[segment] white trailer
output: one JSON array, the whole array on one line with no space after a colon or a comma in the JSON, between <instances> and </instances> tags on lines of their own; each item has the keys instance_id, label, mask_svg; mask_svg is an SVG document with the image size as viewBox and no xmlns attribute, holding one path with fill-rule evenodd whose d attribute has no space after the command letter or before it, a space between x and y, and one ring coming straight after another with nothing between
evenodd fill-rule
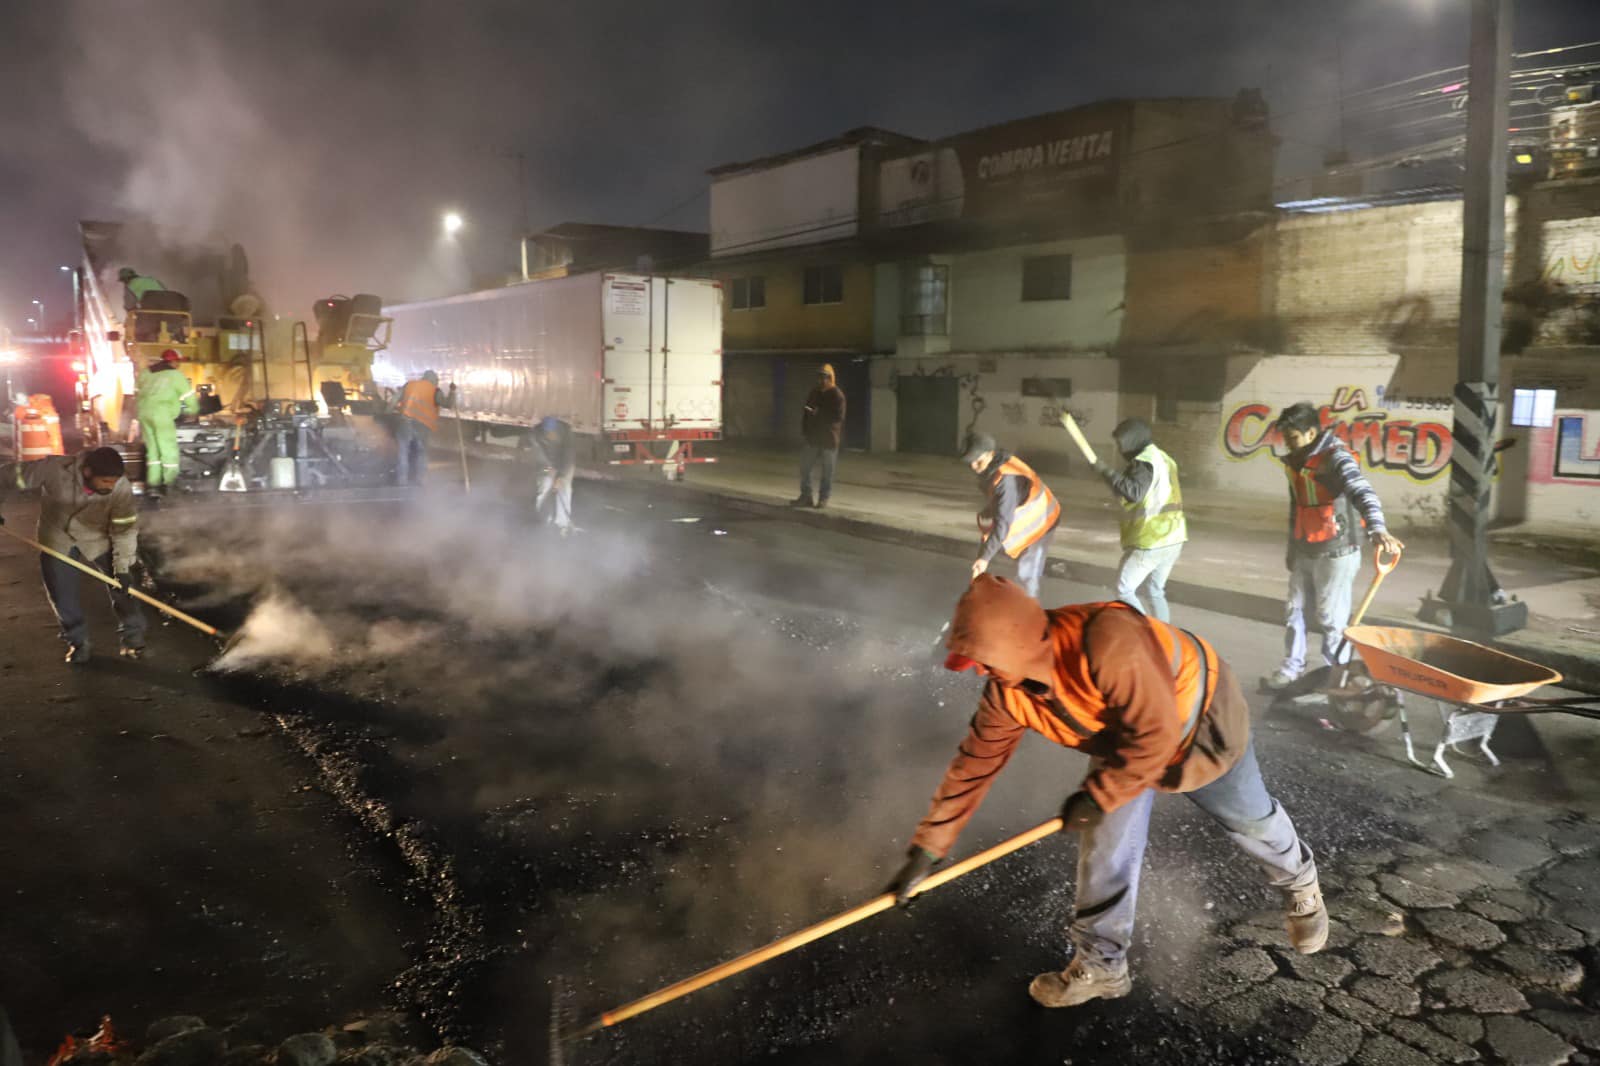
<instances>
[{"instance_id":1,"label":"white trailer","mask_svg":"<svg viewBox=\"0 0 1600 1066\"><path fill-rule=\"evenodd\" d=\"M695 453L695 444L721 439L722 289L717 281L636 274L594 273L528 282L458 296L386 307L383 313L394 321L388 347L377 359L373 377L383 385L396 388L432 368L443 385L457 384L460 417L490 427L534 427L544 416L558 416L592 441L611 465L664 464L680 477L686 463L716 461Z\"/></svg>"}]
</instances>

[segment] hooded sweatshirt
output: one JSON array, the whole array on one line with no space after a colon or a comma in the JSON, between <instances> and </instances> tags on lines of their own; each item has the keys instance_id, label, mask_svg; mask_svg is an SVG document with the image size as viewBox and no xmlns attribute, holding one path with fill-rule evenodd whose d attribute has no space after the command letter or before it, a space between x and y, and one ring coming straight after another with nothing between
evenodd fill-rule
<instances>
[{"instance_id":1,"label":"hooded sweatshirt","mask_svg":"<svg viewBox=\"0 0 1600 1066\"><path fill-rule=\"evenodd\" d=\"M958 604L946 644L951 652L980 662L1021 686L990 680L967 732L911 842L940 858L949 851L1028 729L1023 720L1061 718L1071 675L1084 669L1105 702L1098 731L1074 741L1058 740L1091 756L1090 770L1082 786L1105 812L1119 808L1148 787L1168 792L1191 792L1220 778L1249 746L1249 707L1228 665L1217 658L1215 693L1188 737L1177 709L1177 682L1150 621L1137 611L1115 604L1072 605L1047 612L1012 583L985 574L974 582ZM1067 639L1082 620L1080 641Z\"/></svg>"},{"instance_id":2,"label":"hooded sweatshirt","mask_svg":"<svg viewBox=\"0 0 1600 1066\"><path fill-rule=\"evenodd\" d=\"M1336 514L1342 528L1339 536L1323 544L1300 543L1291 535L1287 562L1292 567L1296 558L1346 555L1361 548L1361 539L1356 520L1358 514L1368 536L1387 530L1381 502L1353 454L1330 429L1324 428L1314 442L1302 453L1292 452L1282 460L1290 470L1299 472L1313 456L1326 453L1316 479L1338 498L1335 504ZM1295 527L1295 504L1292 488L1290 492L1288 525L1291 532Z\"/></svg>"},{"instance_id":3,"label":"hooded sweatshirt","mask_svg":"<svg viewBox=\"0 0 1600 1066\"><path fill-rule=\"evenodd\" d=\"M1154 468L1147 462L1133 458L1152 442L1153 438L1148 424L1138 419L1129 419L1119 424L1113 431L1113 440L1126 463L1125 469L1120 472L1102 462L1096 462L1095 469L1119 497L1130 503L1139 503L1148 492L1154 480Z\"/></svg>"}]
</instances>

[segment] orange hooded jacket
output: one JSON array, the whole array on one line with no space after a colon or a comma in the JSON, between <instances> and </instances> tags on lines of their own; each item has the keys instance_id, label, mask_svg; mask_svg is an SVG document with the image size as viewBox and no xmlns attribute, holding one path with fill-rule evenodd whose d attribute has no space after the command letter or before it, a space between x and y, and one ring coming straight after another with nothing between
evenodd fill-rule
<instances>
[{"instance_id":1,"label":"orange hooded jacket","mask_svg":"<svg viewBox=\"0 0 1600 1066\"><path fill-rule=\"evenodd\" d=\"M1104 811L1116 810L1146 788L1185 793L1212 783L1231 767L1249 744L1249 708L1232 673L1205 641L1154 621L1121 603L1080 604L1045 611L1014 583L985 574L974 582L957 606L946 645L952 653L979 662L1019 684L990 680L967 733L911 843L941 857L955 842L1025 733L1031 730L1092 756L1091 768L1082 786Z\"/></svg>"}]
</instances>

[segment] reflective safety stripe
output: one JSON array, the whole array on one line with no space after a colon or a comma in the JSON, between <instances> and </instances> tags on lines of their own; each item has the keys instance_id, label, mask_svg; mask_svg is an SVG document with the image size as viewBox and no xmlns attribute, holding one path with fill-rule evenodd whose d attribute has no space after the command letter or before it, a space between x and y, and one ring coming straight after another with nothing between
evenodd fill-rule
<instances>
[{"instance_id":1,"label":"reflective safety stripe","mask_svg":"<svg viewBox=\"0 0 1600 1066\"><path fill-rule=\"evenodd\" d=\"M138 516L126 516L124 517L115 517L110 520L113 524L132 524L138 521Z\"/></svg>"},{"instance_id":2,"label":"reflective safety stripe","mask_svg":"<svg viewBox=\"0 0 1600 1066\"><path fill-rule=\"evenodd\" d=\"M998 485L999 478L1007 476L1021 476L1029 485L1023 504L1017 506L1002 547L1008 556L1015 558L1043 537L1057 522L1060 512L1060 504L1033 469L1019 459L1012 457L1004 462L996 473L994 485Z\"/></svg>"}]
</instances>

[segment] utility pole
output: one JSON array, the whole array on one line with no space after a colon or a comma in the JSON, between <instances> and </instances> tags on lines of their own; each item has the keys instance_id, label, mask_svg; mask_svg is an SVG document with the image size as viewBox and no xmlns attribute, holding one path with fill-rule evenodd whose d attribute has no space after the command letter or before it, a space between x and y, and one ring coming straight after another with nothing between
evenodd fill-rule
<instances>
[{"instance_id":1,"label":"utility pole","mask_svg":"<svg viewBox=\"0 0 1600 1066\"><path fill-rule=\"evenodd\" d=\"M1453 436L1448 515L1452 564L1437 597L1425 599L1419 617L1464 634L1494 637L1526 626L1527 604L1506 599L1489 567L1487 533L1496 457L1505 248L1506 159L1511 65L1512 0L1471 0L1467 156L1463 211L1462 269L1458 347L1458 381L1454 389Z\"/></svg>"}]
</instances>

